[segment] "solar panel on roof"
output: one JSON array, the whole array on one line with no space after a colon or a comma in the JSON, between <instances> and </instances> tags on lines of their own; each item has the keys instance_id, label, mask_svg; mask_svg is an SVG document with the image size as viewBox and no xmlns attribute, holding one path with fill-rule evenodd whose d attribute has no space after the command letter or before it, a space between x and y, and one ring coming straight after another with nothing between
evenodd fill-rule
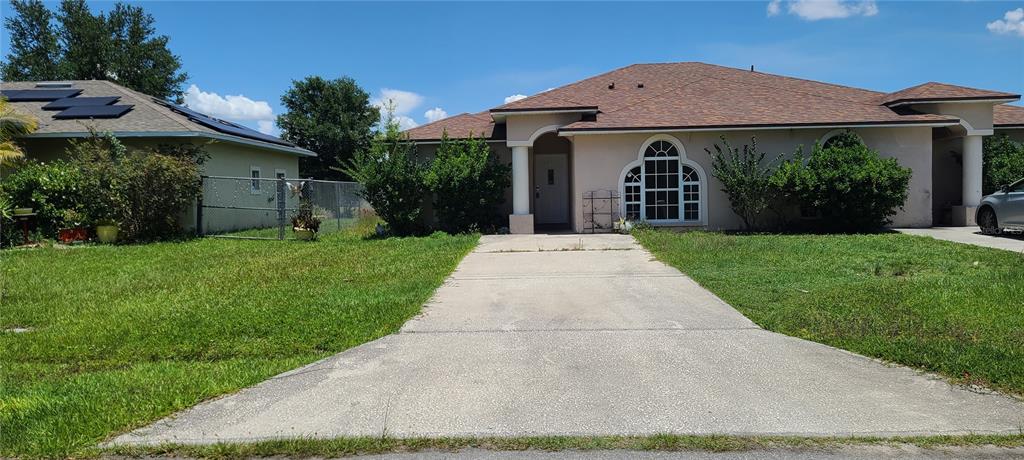
<instances>
[{"instance_id":1,"label":"solar panel on roof","mask_svg":"<svg viewBox=\"0 0 1024 460\"><path fill-rule=\"evenodd\" d=\"M76 97L59 99L43 106L42 109L47 110L60 110L80 106L100 106L111 105L118 101L121 97L113 96L103 96L101 97Z\"/></svg>"},{"instance_id":2,"label":"solar panel on roof","mask_svg":"<svg viewBox=\"0 0 1024 460\"><path fill-rule=\"evenodd\" d=\"M155 101L188 118L195 122L223 133L280 145L290 146L294 146L294 144L273 136L267 135L243 126L223 120L208 116L185 107L175 105L162 100L155 100Z\"/></svg>"},{"instance_id":3,"label":"solar panel on roof","mask_svg":"<svg viewBox=\"0 0 1024 460\"><path fill-rule=\"evenodd\" d=\"M47 101L54 101L58 99L73 97L81 93L82 89L28 89L24 90L0 90L0 94L12 102Z\"/></svg>"},{"instance_id":4,"label":"solar panel on roof","mask_svg":"<svg viewBox=\"0 0 1024 460\"><path fill-rule=\"evenodd\" d=\"M53 118L58 119L79 119L102 118L117 118L123 115L132 109L133 105L105 105L101 106L77 106L66 109L54 115Z\"/></svg>"},{"instance_id":5,"label":"solar panel on roof","mask_svg":"<svg viewBox=\"0 0 1024 460\"><path fill-rule=\"evenodd\" d=\"M69 83L39 83L34 86L37 88L73 88L73 84Z\"/></svg>"}]
</instances>

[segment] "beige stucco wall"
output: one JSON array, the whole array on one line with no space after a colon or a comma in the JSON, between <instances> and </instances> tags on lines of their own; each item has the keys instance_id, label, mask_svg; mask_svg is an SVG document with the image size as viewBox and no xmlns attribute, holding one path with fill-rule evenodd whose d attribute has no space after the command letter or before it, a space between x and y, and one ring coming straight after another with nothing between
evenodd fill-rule
<instances>
[{"instance_id":1,"label":"beige stucco wall","mask_svg":"<svg viewBox=\"0 0 1024 460\"><path fill-rule=\"evenodd\" d=\"M547 114L519 115L512 115L507 117L505 122L507 131L506 138L510 145L515 145L516 142L527 142L541 128L552 126L564 126L574 122L579 121L581 117L581 113L551 113Z\"/></svg>"},{"instance_id":2,"label":"beige stucco wall","mask_svg":"<svg viewBox=\"0 0 1024 460\"><path fill-rule=\"evenodd\" d=\"M162 143L196 142L204 144L210 157L202 167L203 175L213 175L249 177L251 166L261 167L261 177L274 177L276 170L283 170L289 178L298 177L298 157L291 154L226 142L208 142L204 140L175 138L121 138L122 143L130 149L148 149ZM273 189L263 189L259 195L250 194L248 181L223 181L207 182L214 185L213 189L208 184L205 191L207 204L223 204L229 202L234 206L273 207L277 201L269 201L277 197ZM254 211L205 209L203 217L205 232L216 232L276 225L278 215L272 211ZM23 141L29 158L41 161L49 161L67 157L68 139L30 139ZM191 230L195 228L196 218L196 206L189 206L178 220L184 229ZM263 182L262 187L271 187L273 182ZM294 208L294 202L287 205Z\"/></svg>"},{"instance_id":3,"label":"beige stucco wall","mask_svg":"<svg viewBox=\"0 0 1024 460\"><path fill-rule=\"evenodd\" d=\"M751 136L756 136L759 150L767 152L771 156L783 153L789 158L800 144L809 150L813 143L831 131L826 129L801 129L722 132L686 132L666 133L676 138L683 147L685 156L701 167L708 182L702 190L707 194L705 213L707 229L734 229L742 227L742 221L730 208L727 195L721 191L722 186L712 175L711 159L705 148L711 149L723 134L734 147L750 142ZM931 128L868 128L854 130L868 146L879 151L885 157L894 157L904 166L913 170L908 199L904 207L893 219L893 226L920 227L931 225L932 170ZM605 189L619 190L619 180L625 166L639 157L641 148L655 133L636 134L607 134L574 136L573 141L573 196L580 197L585 191ZM582 205L574 204L574 220L576 231L582 231L583 213Z\"/></svg>"},{"instance_id":4,"label":"beige stucco wall","mask_svg":"<svg viewBox=\"0 0 1024 460\"><path fill-rule=\"evenodd\" d=\"M963 102L961 103L948 103L916 104L910 105L914 110L926 113L938 114L955 116L968 123L970 127L976 130L989 130L993 128L993 104L990 102L979 102L967 103Z\"/></svg>"}]
</instances>

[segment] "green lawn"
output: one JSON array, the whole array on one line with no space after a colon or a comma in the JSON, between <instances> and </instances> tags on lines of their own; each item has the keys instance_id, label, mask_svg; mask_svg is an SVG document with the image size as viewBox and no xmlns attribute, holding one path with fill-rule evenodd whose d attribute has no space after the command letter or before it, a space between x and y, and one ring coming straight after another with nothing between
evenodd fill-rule
<instances>
[{"instance_id":1,"label":"green lawn","mask_svg":"<svg viewBox=\"0 0 1024 460\"><path fill-rule=\"evenodd\" d=\"M223 236L234 237L255 238L278 239L279 227L268 227L266 228L259 228L236 231L210 236ZM339 219L327 219L323 221L319 229L318 237L344 230L354 225L359 224L359 220L354 218L343 218ZM290 224L286 225L285 234L285 239L294 239L293 231Z\"/></svg>"},{"instance_id":2,"label":"green lawn","mask_svg":"<svg viewBox=\"0 0 1024 460\"><path fill-rule=\"evenodd\" d=\"M63 456L78 453L117 432L137 427L208 398L246 387L281 372L396 331L402 323L419 312L421 306L476 242L477 236L446 236L377 240L364 239L365 226L325 235L317 242L210 239L132 246L0 251L0 324L4 330L16 327L32 329L26 333L0 332L0 456L29 455Z\"/></svg>"},{"instance_id":3,"label":"green lawn","mask_svg":"<svg viewBox=\"0 0 1024 460\"><path fill-rule=\"evenodd\" d=\"M1016 394L1024 394L1024 254L898 234L858 235L732 235L704 232L644 231L636 232L637 239L659 259L679 269L766 329L835 346L868 356L940 373L956 381L980 384Z\"/></svg>"}]
</instances>

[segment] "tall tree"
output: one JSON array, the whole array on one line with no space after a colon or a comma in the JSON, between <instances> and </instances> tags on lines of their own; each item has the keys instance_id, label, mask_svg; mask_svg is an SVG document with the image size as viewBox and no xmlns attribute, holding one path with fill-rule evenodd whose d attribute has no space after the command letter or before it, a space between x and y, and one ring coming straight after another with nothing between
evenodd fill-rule
<instances>
[{"instance_id":1,"label":"tall tree","mask_svg":"<svg viewBox=\"0 0 1024 460\"><path fill-rule=\"evenodd\" d=\"M321 179L349 179L348 174L341 171L357 151L368 149L372 138L371 127L381 119L379 109L371 104L369 96L353 79L346 77L330 80L317 76L311 76L299 81L293 81L292 87L280 98L287 112L277 117L277 124L282 130L282 138L319 154L314 158L304 158L299 161L302 174Z\"/></svg>"},{"instance_id":2,"label":"tall tree","mask_svg":"<svg viewBox=\"0 0 1024 460\"><path fill-rule=\"evenodd\" d=\"M118 3L107 17L107 29L111 36L113 54L108 61L109 70L121 84L144 93L164 98L180 100L182 95L181 87L187 79L187 74L180 72L181 65L179 57L170 52L168 47L169 37L165 35L156 35L153 17L145 12L142 7Z\"/></svg>"},{"instance_id":3,"label":"tall tree","mask_svg":"<svg viewBox=\"0 0 1024 460\"><path fill-rule=\"evenodd\" d=\"M105 79L116 80L108 71L110 58L112 57L111 36L107 29L104 14L93 15L84 0L62 0L57 16L59 37L63 54L61 61L61 65L65 79Z\"/></svg>"},{"instance_id":4,"label":"tall tree","mask_svg":"<svg viewBox=\"0 0 1024 460\"><path fill-rule=\"evenodd\" d=\"M107 14L93 14L84 0L62 0L56 14L47 9L40 0L10 0L15 14L5 20L5 25L12 35L11 52L1 70L4 80L106 79L159 98L181 101L183 83L189 78L181 70L180 58L172 53L167 46L169 39L166 35L157 35L153 18L140 7L119 3Z\"/></svg>"},{"instance_id":5,"label":"tall tree","mask_svg":"<svg viewBox=\"0 0 1024 460\"><path fill-rule=\"evenodd\" d=\"M11 51L7 58L7 62L0 64L3 79L8 81L25 80L52 80L61 78L61 70L59 64L61 54L56 30L53 25L53 13L38 0L11 0L11 13L4 20L4 25L9 33Z\"/></svg>"}]
</instances>

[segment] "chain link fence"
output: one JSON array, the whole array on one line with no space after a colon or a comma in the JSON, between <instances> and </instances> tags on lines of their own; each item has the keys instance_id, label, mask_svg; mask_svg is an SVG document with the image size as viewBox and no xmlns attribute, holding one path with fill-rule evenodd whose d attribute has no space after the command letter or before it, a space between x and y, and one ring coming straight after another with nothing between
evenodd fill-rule
<instances>
[{"instance_id":1,"label":"chain link fence","mask_svg":"<svg viewBox=\"0 0 1024 460\"><path fill-rule=\"evenodd\" d=\"M322 220L320 234L336 232L352 225L363 215L372 212L368 203L357 195L361 188L358 183L281 177L269 178L218 176L202 176L203 192L196 208L196 228L200 235L230 238L263 239L276 239L280 240L292 238L291 220L302 202L312 204L314 214Z\"/></svg>"}]
</instances>

